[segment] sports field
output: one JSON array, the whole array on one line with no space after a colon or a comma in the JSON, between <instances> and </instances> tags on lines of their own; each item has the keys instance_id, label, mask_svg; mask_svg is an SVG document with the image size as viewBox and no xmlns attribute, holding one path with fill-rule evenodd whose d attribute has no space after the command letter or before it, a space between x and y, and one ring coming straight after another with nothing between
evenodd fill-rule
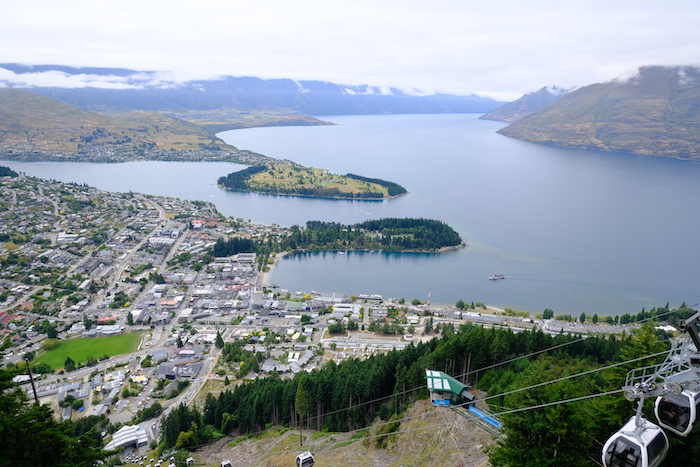
<instances>
[{"instance_id":1,"label":"sports field","mask_svg":"<svg viewBox=\"0 0 700 467\"><path fill-rule=\"evenodd\" d=\"M55 370L63 368L67 357L70 357L76 364L87 362L89 356L99 359L106 355L111 357L112 356L130 353L136 350L140 342L143 331L137 331L114 336L95 338L78 338L66 340L61 340L56 347L39 356L34 363L40 363L45 362Z\"/></svg>"}]
</instances>

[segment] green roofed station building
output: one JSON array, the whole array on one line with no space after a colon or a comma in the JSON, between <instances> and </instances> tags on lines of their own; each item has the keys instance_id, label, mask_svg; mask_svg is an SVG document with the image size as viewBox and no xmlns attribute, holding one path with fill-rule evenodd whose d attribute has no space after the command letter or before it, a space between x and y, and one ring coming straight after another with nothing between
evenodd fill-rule
<instances>
[{"instance_id":1,"label":"green roofed station building","mask_svg":"<svg viewBox=\"0 0 700 467\"><path fill-rule=\"evenodd\" d=\"M467 386L454 378L441 371L426 370L427 385L431 395L431 400L434 405L443 405L448 406L454 404L463 404L468 403L474 400L475 396L467 390Z\"/></svg>"}]
</instances>

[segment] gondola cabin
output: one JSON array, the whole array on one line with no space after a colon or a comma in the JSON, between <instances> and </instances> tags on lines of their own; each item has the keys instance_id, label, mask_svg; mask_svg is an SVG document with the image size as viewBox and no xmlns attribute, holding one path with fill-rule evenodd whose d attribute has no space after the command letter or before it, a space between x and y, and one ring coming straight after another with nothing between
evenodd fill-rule
<instances>
[{"instance_id":1,"label":"gondola cabin","mask_svg":"<svg viewBox=\"0 0 700 467\"><path fill-rule=\"evenodd\" d=\"M661 427L681 436L687 436L693 428L694 424L697 420L698 406L700 403L700 392L685 390L680 394L674 394L670 393L663 396L657 397L655 404L655 414Z\"/></svg>"},{"instance_id":2,"label":"gondola cabin","mask_svg":"<svg viewBox=\"0 0 700 467\"><path fill-rule=\"evenodd\" d=\"M426 375L427 385L431 395L431 402L435 405L442 405L446 406L463 404L468 403L474 400L475 396L468 391L466 385L460 382L443 372L431 370L426 370Z\"/></svg>"},{"instance_id":3,"label":"gondola cabin","mask_svg":"<svg viewBox=\"0 0 700 467\"><path fill-rule=\"evenodd\" d=\"M663 430L658 426L642 418L642 427L636 431L635 417L632 417L624 426L605 443L602 460L605 467L658 467L665 457L669 447L669 441Z\"/></svg>"},{"instance_id":4,"label":"gondola cabin","mask_svg":"<svg viewBox=\"0 0 700 467\"><path fill-rule=\"evenodd\" d=\"M296 467L310 467L314 465L315 460L313 455L308 451L299 454L296 458Z\"/></svg>"}]
</instances>

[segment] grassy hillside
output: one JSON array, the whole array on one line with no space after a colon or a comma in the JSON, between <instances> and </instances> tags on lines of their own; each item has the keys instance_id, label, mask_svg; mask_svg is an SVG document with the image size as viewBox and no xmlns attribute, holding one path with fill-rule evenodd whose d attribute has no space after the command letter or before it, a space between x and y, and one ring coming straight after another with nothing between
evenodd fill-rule
<instances>
[{"instance_id":1,"label":"grassy hillside","mask_svg":"<svg viewBox=\"0 0 700 467\"><path fill-rule=\"evenodd\" d=\"M623 81L615 81L587 86L570 93L553 103L499 131L503 135L528 141L560 146L691 159L700 159L700 70L692 67L641 67L637 76Z\"/></svg>"},{"instance_id":2,"label":"grassy hillside","mask_svg":"<svg viewBox=\"0 0 700 467\"><path fill-rule=\"evenodd\" d=\"M216 149L234 151L235 149L216 137L209 134L200 126L153 112L139 111L116 118L82 110L62 102L23 89L1 89L0 94L0 150L9 153L32 151L42 151L72 154L85 151L95 147L112 148L116 151L159 149Z\"/></svg>"}]
</instances>

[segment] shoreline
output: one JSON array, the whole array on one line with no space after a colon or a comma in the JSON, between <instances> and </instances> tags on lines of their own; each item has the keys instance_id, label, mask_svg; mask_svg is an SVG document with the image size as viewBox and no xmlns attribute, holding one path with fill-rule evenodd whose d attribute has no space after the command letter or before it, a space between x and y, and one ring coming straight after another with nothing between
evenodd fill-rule
<instances>
[{"instance_id":1,"label":"shoreline","mask_svg":"<svg viewBox=\"0 0 700 467\"><path fill-rule=\"evenodd\" d=\"M410 192L406 192L401 194L379 198L367 198L345 197L328 197L296 194L290 193L274 193L266 191L248 190L241 190L231 189L217 183L217 187L227 191L245 193L253 193L271 196L275 196L292 197L314 199L334 200L341 201L351 201L374 202L380 202L392 200L402 196L408 195Z\"/></svg>"}]
</instances>

